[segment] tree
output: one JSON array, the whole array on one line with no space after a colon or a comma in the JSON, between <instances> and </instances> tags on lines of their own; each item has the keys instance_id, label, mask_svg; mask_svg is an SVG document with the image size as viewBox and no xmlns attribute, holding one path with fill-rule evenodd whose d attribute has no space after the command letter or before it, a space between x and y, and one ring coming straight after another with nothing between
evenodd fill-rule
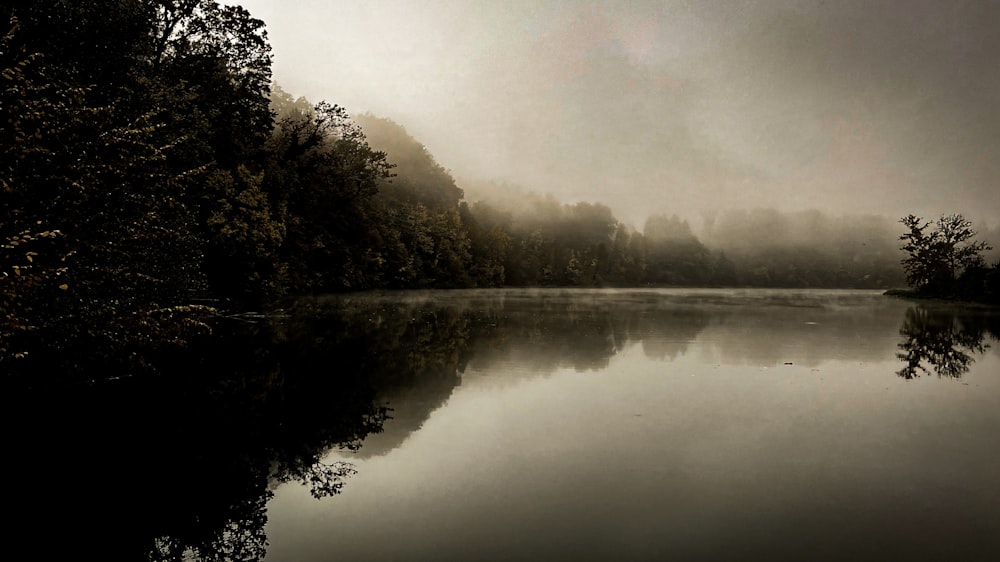
<instances>
[{"instance_id":1,"label":"tree","mask_svg":"<svg viewBox=\"0 0 1000 562\"><path fill-rule=\"evenodd\" d=\"M281 115L268 143L269 158L262 186L270 198L272 208L284 216L285 228L281 250L281 256L287 269L287 289L294 293L353 290L377 287L385 257L379 252L397 246L390 241L378 239L379 218L374 199L379 189L380 181L390 177L392 165L386 161L386 154L370 147L363 132L343 107L322 102L310 107L305 100L292 101L284 92L278 90L275 100L276 111Z\"/></svg>"},{"instance_id":2,"label":"tree","mask_svg":"<svg viewBox=\"0 0 1000 562\"><path fill-rule=\"evenodd\" d=\"M263 21L253 18L247 10L238 6L224 6L213 0L157 0L144 8L153 23L148 33L147 59L136 65L136 72L142 74L150 94L169 109L171 129L190 137L194 157L200 165L209 160L222 169L235 171L239 165L258 159L273 126L269 97L271 81L271 51Z\"/></svg>"},{"instance_id":3,"label":"tree","mask_svg":"<svg viewBox=\"0 0 1000 562\"><path fill-rule=\"evenodd\" d=\"M0 141L0 161L5 163L0 177L0 303L0 361L29 358L41 371L74 370L80 362L143 362L140 352L183 345L186 339L208 329L197 317L211 310L190 305L191 296L202 289L201 243L182 197L191 184L191 175L173 173L168 164L172 146L161 144L155 109L138 117L124 115L116 105L92 105L87 101L91 88L61 84L46 73L59 71L43 63L46 57L16 45L17 19L11 18L12 30L0 39Z\"/></svg>"},{"instance_id":4,"label":"tree","mask_svg":"<svg viewBox=\"0 0 1000 562\"><path fill-rule=\"evenodd\" d=\"M972 227L972 223L959 214L944 215L936 221L928 221L910 214L899 221L909 230L898 238L904 243L900 248L908 254L902 261L908 284L922 292L940 294L949 294L954 292L960 278L965 274L986 267L982 252L990 250L991 246L985 242L973 240L977 233Z\"/></svg>"},{"instance_id":5,"label":"tree","mask_svg":"<svg viewBox=\"0 0 1000 562\"><path fill-rule=\"evenodd\" d=\"M688 223L675 216L655 214L648 218L644 227L644 237L648 267L648 280L654 283L680 285L701 285L709 282L711 273L710 252L693 234Z\"/></svg>"},{"instance_id":6,"label":"tree","mask_svg":"<svg viewBox=\"0 0 1000 562\"><path fill-rule=\"evenodd\" d=\"M464 193L449 172L437 162L424 145L414 138L400 125L388 119L379 118L369 114L363 114L355 119L372 148L387 154L387 159L393 164L393 176L380 181L378 187L378 198L394 206L423 204L433 215L443 211L457 210Z\"/></svg>"},{"instance_id":7,"label":"tree","mask_svg":"<svg viewBox=\"0 0 1000 562\"><path fill-rule=\"evenodd\" d=\"M510 250L511 240L509 229L510 215L495 210L484 203L478 203L471 207L464 201L460 205L460 215L462 223L468 231L471 259L470 274L478 287L502 287L507 281L504 263Z\"/></svg>"}]
</instances>

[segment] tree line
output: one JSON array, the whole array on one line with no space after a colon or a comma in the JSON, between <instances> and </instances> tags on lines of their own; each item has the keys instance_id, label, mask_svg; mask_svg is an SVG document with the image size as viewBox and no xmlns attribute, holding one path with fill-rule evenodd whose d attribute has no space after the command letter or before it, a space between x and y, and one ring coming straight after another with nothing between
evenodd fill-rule
<instances>
[{"instance_id":1,"label":"tree line","mask_svg":"<svg viewBox=\"0 0 1000 562\"><path fill-rule=\"evenodd\" d=\"M12 369L27 362L60 372L96 362L114 370L146 368L156 353L168 353L212 329L207 321L221 307L236 309L260 305L288 293L371 287L379 259L371 236L377 180L390 174L386 155L370 148L343 108L325 103L278 117L271 108L271 52L264 24L244 9L207 0L133 0L65 2L50 1L0 6L0 22L6 23L0 45L0 360Z\"/></svg>"},{"instance_id":2,"label":"tree line","mask_svg":"<svg viewBox=\"0 0 1000 562\"><path fill-rule=\"evenodd\" d=\"M889 287L902 280L898 254L884 225L874 218L848 219L761 211L720 215L699 239L685 220L669 215L651 215L641 231L617 219L606 205L584 202L568 204L532 192L507 200L499 192L472 201L422 144L395 122L366 114L352 118L342 106L297 98L273 83L266 25L243 8L206 0L41 1L0 7L0 186L0 361L12 372L27 364L53 371L71 371L97 363L112 371L150 369L157 358L211 332L216 313L267 307L286 296L360 290L521 286L660 286Z\"/></svg>"}]
</instances>

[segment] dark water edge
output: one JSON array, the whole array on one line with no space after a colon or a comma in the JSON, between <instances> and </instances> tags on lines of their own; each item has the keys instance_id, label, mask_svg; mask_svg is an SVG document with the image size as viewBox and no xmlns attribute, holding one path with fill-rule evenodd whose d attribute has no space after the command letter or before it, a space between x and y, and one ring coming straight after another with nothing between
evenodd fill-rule
<instances>
[{"instance_id":1,"label":"dark water edge","mask_svg":"<svg viewBox=\"0 0 1000 562\"><path fill-rule=\"evenodd\" d=\"M370 432L379 431L388 412L373 403L374 387L350 355L345 355L339 342L316 341L282 322L268 322L220 328L215 339L202 341L157 376L120 377L100 382L4 392L3 404L8 482L13 483L6 499L14 515L10 535L43 549L45 557L95 555L104 560L171 560L188 551L203 560L261 560L265 552L266 503L276 482L299 481L319 497L337 494L351 468L321 464L318 457L331 447L355 449Z\"/></svg>"},{"instance_id":2,"label":"dark water edge","mask_svg":"<svg viewBox=\"0 0 1000 562\"><path fill-rule=\"evenodd\" d=\"M899 332L899 380L922 376L960 378L977 354L1000 334L996 316L904 305L850 292L827 292L812 300L781 292L682 291L668 294L656 291L554 291L380 293L299 300L287 317L237 325L178 360L174 372L151 378L133 377L67 388L3 393L9 511L15 516L8 533L25 544L39 545L39 556L97 556L106 560L170 560L186 554L200 560L262 560L267 552L267 505L277 484L296 481L318 499L336 495L350 482L352 466L321 462L328 450L344 449L377 455L363 446L366 437L380 432L389 417L405 422L404 439L453 393L470 364L481 366L517 358L542 371L566 364L583 370L600 368L632 341L642 343L654 357L679 353L720 316L742 314L742 302L768 303L766 316L793 325L822 314L821 333L797 343L816 359L846 353L858 335ZM757 350L755 361L780 362L780 339L800 337L779 331L771 334L741 333L741 346ZM820 519L799 528L812 534L761 548L776 555L799 553L802 546L818 544L836 521ZM384 397L402 397L417 390L421 393L408 410L396 412ZM897 307L899 315L867 314L869 305ZM972 545L950 549L974 560ZM379 445L384 451L398 445L383 440Z\"/></svg>"},{"instance_id":3,"label":"dark water edge","mask_svg":"<svg viewBox=\"0 0 1000 562\"><path fill-rule=\"evenodd\" d=\"M971 298L967 296L957 296L923 292L911 289L889 289L882 294L889 297L898 298L924 304L931 303L936 303L948 306L958 306L971 308L994 309L1000 309L1000 303L994 298L990 298L983 296L980 298Z\"/></svg>"}]
</instances>

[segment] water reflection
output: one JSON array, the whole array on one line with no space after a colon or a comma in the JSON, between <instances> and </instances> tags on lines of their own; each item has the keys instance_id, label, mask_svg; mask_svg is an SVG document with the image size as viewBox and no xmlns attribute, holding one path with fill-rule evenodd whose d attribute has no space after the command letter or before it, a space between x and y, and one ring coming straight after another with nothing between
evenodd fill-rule
<instances>
[{"instance_id":1,"label":"water reflection","mask_svg":"<svg viewBox=\"0 0 1000 562\"><path fill-rule=\"evenodd\" d=\"M259 324L210 342L187 357L178 357L169 378L128 379L59 391L4 389L3 398L6 464L17 472L8 475L7 505L15 520L10 530L27 544L43 547L46 558L79 558L91 553L107 560L261 560L266 552L266 507L276 482L300 482L317 498L337 494L354 470L349 464L320 462L330 448L357 449L368 434L380 431L388 411L374 402L374 388L365 374L364 353L344 354L343 326L329 332L303 333L297 324Z\"/></svg>"},{"instance_id":2,"label":"water reflection","mask_svg":"<svg viewBox=\"0 0 1000 562\"><path fill-rule=\"evenodd\" d=\"M194 560L261 560L266 554L267 505L279 483L299 482L317 499L339 494L356 470L351 463L323 460L334 449L353 451L355 460L375 457L396 449L423 426L463 383L489 376L491 385L509 386L567 369L588 373L604 370L614 358L637 345L645 358L668 365L694 353L702 363L775 368L789 364L820 367L829 360L885 361L903 335L900 358L908 364L899 374L907 379L928 368L942 376L961 376L983 346L984 333L997 337L996 325L985 319L947 317L944 312L910 308L896 300L846 292L712 291L551 291L469 291L339 296L298 301L287 318L247 326L176 359L171 378L118 381L111 386L78 388L68 392L7 392L3 393L8 463L19 470L8 482L27 478L42 485L11 487L10 506L19 516L13 532L49 545L56 536L69 554L100 552L107 559ZM896 331L905 310L903 329Z\"/></svg>"},{"instance_id":3,"label":"water reflection","mask_svg":"<svg viewBox=\"0 0 1000 562\"><path fill-rule=\"evenodd\" d=\"M939 377L958 379L967 373L975 360L975 356L983 353L990 345L984 342L985 338L1000 339L996 316L984 314L959 314L949 308L912 307L906 310L904 321L898 333L905 339L898 345L900 351L896 356L907 365L896 373L901 377L908 380L933 373Z\"/></svg>"},{"instance_id":4,"label":"water reflection","mask_svg":"<svg viewBox=\"0 0 1000 562\"><path fill-rule=\"evenodd\" d=\"M381 403L392 405L392 423L386 433L370 437L356 456L362 458L382 455L399 446L450 398L456 387L489 373L489 385L514 385L525 379L549 376L563 368L584 372L605 370L612 359L632 346L639 346L645 357L668 364L689 353L698 353L707 362L768 368L789 364L817 367L830 360L885 361L896 343L896 332L905 304L866 293L757 291L459 291L331 297L299 302L299 314L322 326L334 317L364 336L372 359L368 364Z\"/></svg>"},{"instance_id":5,"label":"water reflection","mask_svg":"<svg viewBox=\"0 0 1000 562\"><path fill-rule=\"evenodd\" d=\"M853 293L785 295L773 292L572 291L473 291L320 299L307 304L322 325L336 318L367 336L377 403L391 405L393 418L356 453L330 456L355 461L361 473L338 501L318 505L296 489L282 488L272 504L272 554L276 560L323 560L332 553L358 560L521 559L819 559L823 560L970 559L991 549L974 544L994 522L995 502L980 492L995 483L996 453L991 444L998 421L990 372L999 358L992 354L973 366L966 385L930 383L913 386L895 378L901 323L915 319L907 301ZM897 532L923 520L949 520L949 543ZM986 315L959 314L963 331L990 325ZM956 458L968 469L959 485L947 477ZM916 403L923 414L916 420L911 416Z\"/></svg>"}]
</instances>

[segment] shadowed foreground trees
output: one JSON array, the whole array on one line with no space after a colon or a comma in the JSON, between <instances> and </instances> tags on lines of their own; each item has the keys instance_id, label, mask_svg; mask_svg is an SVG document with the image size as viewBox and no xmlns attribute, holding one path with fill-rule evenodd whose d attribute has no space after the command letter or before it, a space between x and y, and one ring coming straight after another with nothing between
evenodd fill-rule
<instances>
[{"instance_id":1,"label":"shadowed foreground trees","mask_svg":"<svg viewBox=\"0 0 1000 562\"><path fill-rule=\"evenodd\" d=\"M387 172L384 156L369 149L360 130L339 107L320 103L302 115L282 119L275 128L270 106L270 49L262 23L243 9L208 0L40 2L0 8L4 34L0 43L0 158L0 303L0 361L9 375L28 372L87 377L104 370L107 377L153 369L159 355L170 354L211 329L205 320L219 308L265 306L283 294L368 287L372 238L366 235L376 180Z\"/></svg>"},{"instance_id":2,"label":"shadowed foreground trees","mask_svg":"<svg viewBox=\"0 0 1000 562\"><path fill-rule=\"evenodd\" d=\"M200 263L204 245L186 201L194 176L173 168L174 146L163 142L163 125L152 106L141 112L100 98L92 85L65 83L66 69L21 44L18 20L11 20L13 25L0 44L0 60L6 86L0 90L0 124L2 128L0 155L5 165L0 173L0 243L0 300L0 362L37 359L54 371L72 368L75 361L111 361L126 369L140 367L139 348L170 346L185 335L202 333L208 328L200 319L205 309L191 305L190 296L205 285ZM40 357L56 350L65 355L68 365L55 356Z\"/></svg>"}]
</instances>

